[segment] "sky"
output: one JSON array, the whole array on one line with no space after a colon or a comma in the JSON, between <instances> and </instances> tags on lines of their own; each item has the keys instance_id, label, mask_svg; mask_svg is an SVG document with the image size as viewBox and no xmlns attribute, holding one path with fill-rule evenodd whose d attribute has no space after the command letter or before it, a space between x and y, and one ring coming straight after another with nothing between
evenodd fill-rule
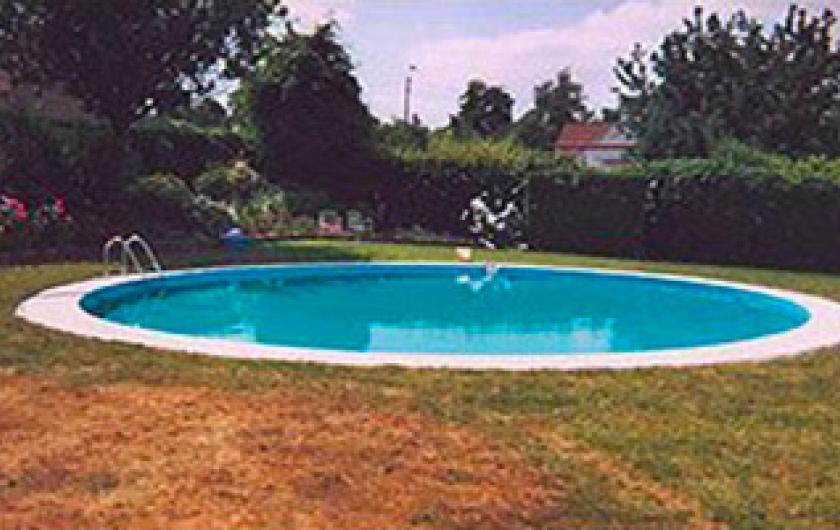
<instances>
[{"instance_id":1,"label":"sky","mask_svg":"<svg viewBox=\"0 0 840 530\"><path fill-rule=\"evenodd\" d=\"M740 9L768 23L784 19L789 0L354 0L287 0L291 18L304 28L330 18L339 22L341 42L349 49L363 87L363 98L375 115L384 120L403 116L403 85L410 65L416 65L411 106L424 123L434 126L445 125L458 106L458 99L470 79L477 78L505 87L515 98L514 115L518 116L533 104L533 86L555 77L559 70L569 67L575 79L583 83L589 106L595 109L615 105L613 68L618 57L626 57L637 41L647 48L655 47L667 32L680 27L682 19L692 14L695 5L702 5L709 12L729 14ZM806 0L797 2L815 15L838 0Z\"/></svg>"}]
</instances>

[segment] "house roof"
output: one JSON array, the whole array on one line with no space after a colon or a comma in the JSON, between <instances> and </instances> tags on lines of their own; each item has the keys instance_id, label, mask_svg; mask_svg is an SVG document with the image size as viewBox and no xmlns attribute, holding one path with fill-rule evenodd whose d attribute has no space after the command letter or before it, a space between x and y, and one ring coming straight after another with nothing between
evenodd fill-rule
<instances>
[{"instance_id":1,"label":"house roof","mask_svg":"<svg viewBox=\"0 0 840 530\"><path fill-rule=\"evenodd\" d=\"M555 147L562 150L602 149L607 148L629 148L635 144L631 140L622 138L623 135L617 135L622 139L612 138L607 139L608 136L616 136L616 128L614 124L606 122L589 122L587 123L574 123L566 124L560 132L555 142Z\"/></svg>"}]
</instances>

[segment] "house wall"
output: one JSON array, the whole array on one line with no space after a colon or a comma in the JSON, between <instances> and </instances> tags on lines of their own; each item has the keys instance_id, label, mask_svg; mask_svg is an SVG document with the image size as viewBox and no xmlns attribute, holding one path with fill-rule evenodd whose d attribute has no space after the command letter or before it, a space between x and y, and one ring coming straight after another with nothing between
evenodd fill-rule
<instances>
[{"instance_id":1,"label":"house wall","mask_svg":"<svg viewBox=\"0 0 840 530\"><path fill-rule=\"evenodd\" d=\"M615 165L627 163L627 149L589 149L582 151L579 155L579 159L588 165L595 167L602 167L610 165Z\"/></svg>"},{"instance_id":2,"label":"house wall","mask_svg":"<svg viewBox=\"0 0 840 530\"><path fill-rule=\"evenodd\" d=\"M628 151L635 143L631 137L620 130L617 125L598 122L587 124L575 124L568 126L561 131L555 144L555 149L559 152L574 156L580 162L593 167L600 167L620 165L629 163Z\"/></svg>"},{"instance_id":3,"label":"house wall","mask_svg":"<svg viewBox=\"0 0 840 530\"><path fill-rule=\"evenodd\" d=\"M614 125L610 128L609 133L600 139L603 142L609 143L614 142L633 142L633 138L629 135L621 131L618 126Z\"/></svg>"}]
</instances>

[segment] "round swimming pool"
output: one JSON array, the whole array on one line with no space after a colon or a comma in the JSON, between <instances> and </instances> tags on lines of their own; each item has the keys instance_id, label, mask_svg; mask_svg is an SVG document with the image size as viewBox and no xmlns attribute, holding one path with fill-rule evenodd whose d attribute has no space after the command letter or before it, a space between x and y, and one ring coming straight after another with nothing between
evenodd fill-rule
<instances>
[{"instance_id":1,"label":"round swimming pool","mask_svg":"<svg viewBox=\"0 0 840 530\"><path fill-rule=\"evenodd\" d=\"M363 364L393 363L397 364L474 367L604 367L657 364L695 364L724 353L752 356L779 355L839 341L840 319L836 304L812 297L726 283L657 275L543 267L373 263L244 267L175 272L158 276L89 282L74 293L75 314L84 334L204 353L243 357L296 359ZM32 312L23 305L20 312L33 321ZM801 331L820 332L821 342Z\"/></svg>"}]
</instances>

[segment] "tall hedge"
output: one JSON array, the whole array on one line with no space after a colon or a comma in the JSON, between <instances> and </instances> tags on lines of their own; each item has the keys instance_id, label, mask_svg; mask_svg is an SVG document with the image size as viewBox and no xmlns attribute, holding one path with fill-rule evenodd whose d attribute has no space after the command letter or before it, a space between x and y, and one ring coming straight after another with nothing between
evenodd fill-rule
<instances>
[{"instance_id":1,"label":"tall hedge","mask_svg":"<svg viewBox=\"0 0 840 530\"><path fill-rule=\"evenodd\" d=\"M776 176L753 179L736 176L665 176L623 177L590 175L555 179L534 179L531 185L529 239L539 249L668 260L840 270L840 185L823 177L794 182Z\"/></svg>"},{"instance_id":2,"label":"tall hedge","mask_svg":"<svg viewBox=\"0 0 840 530\"><path fill-rule=\"evenodd\" d=\"M840 248L834 243L840 231L840 185L824 179L814 178L794 183L780 177L769 177L758 180L745 179L737 176L715 176L686 178L673 177L660 180L661 190L656 205L656 217L648 228L644 251L651 258L775 266L840 269Z\"/></svg>"},{"instance_id":3,"label":"tall hedge","mask_svg":"<svg viewBox=\"0 0 840 530\"><path fill-rule=\"evenodd\" d=\"M646 195L648 191L648 182L643 179L627 177L606 177L598 178L581 175L562 175L553 177L539 176L531 179L528 190L528 222L527 239L534 248L598 254L634 256L642 253L646 223Z\"/></svg>"},{"instance_id":4,"label":"tall hedge","mask_svg":"<svg viewBox=\"0 0 840 530\"><path fill-rule=\"evenodd\" d=\"M572 169L575 165L570 160L541 151L528 149L511 140L458 140L448 134L439 134L431 139L427 148L395 150L388 153L392 168L382 192L385 209L379 223L387 228L408 228L416 226L436 233L460 236L466 235L466 227L461 215L473 197L486 190L494 197L509 197L512 190L535 175Z\"/></svg>"},{"instance_id":5,"label":"tall hedge","mask_svg":"<svg viewBox=\"0 0 840 530\"><path fill-rule=\"evenodd\" d=\"M711 158L662 161L616 171L596 172L575 166L567 161L540 158L513 144L460 145L445 141L427 151L403 154L387 195L388 227L417 225L426 230L453 235L467 235L460 215L471 197L485 190L511 189L527 181L523 199L527 218L526 239L534 249L656 259L796 268L840 270L840 161L816 157L796 161L764 153L736 144L723 145Z\"/></svg>"}]
</instances>

